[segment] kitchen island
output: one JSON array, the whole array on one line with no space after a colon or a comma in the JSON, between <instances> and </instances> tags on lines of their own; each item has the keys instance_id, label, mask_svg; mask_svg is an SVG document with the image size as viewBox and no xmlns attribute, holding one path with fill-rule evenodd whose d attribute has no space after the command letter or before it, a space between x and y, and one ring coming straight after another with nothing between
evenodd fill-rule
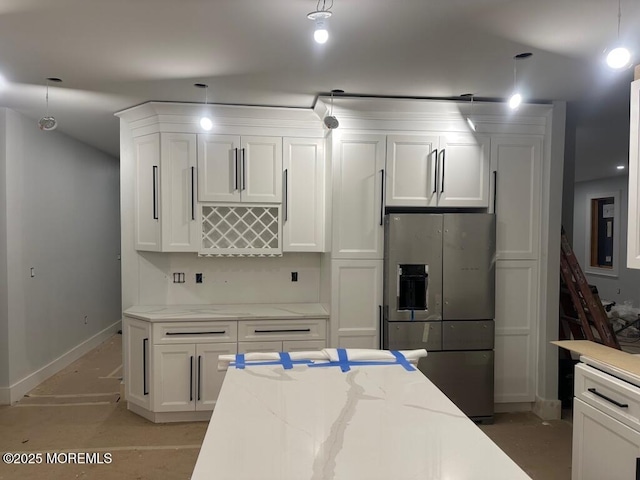
<instances>
[{"instance_id":1,"label":"kitchen island","mask_svg":"<svg viewBox=\"0 0 640 480\"><path fill-rule=\"evenodd\" d=\"M378 480L422 480L469 479L514 480L530 478L418 370L409 371L399 365L353 366L346 372L335 366L313 368L298 364L286 370L280 365L264 365L228 370L195 467L192 480Z\"/></svg>"}]
</instances>

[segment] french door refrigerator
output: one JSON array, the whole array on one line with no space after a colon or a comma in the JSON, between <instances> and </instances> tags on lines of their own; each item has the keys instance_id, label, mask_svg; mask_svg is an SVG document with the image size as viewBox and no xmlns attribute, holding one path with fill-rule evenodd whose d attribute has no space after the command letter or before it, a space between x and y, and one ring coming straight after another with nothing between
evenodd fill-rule
<instances>
[{"instance_id":1,"label":"french door refrigerator","mask_svg":"<svg viewBox=\"0 0 640 480\"><path fill-rule=\"evenodd\" d=\"M493 417L494 391L494 351L495 267L495 215L479 213L455 213L439 214L405 213L385 215L383 339L383 347L391 350L427 348L428 356L419 360L418 368L437 386L468 416L478 421L491 422Z\"/></svg>"}]
</instances>

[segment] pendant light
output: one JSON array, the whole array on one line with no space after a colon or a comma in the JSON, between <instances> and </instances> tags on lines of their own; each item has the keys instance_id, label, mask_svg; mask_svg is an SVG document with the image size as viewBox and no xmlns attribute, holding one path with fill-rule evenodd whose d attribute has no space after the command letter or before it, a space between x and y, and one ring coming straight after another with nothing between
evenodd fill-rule
<instances>
[{"instance_id":1,"label":"pendant light","mask_svg":"<svg viewBox=\"0 0 640 480\"><path fill-rule=\"evenodd\" d=\"M57 83L61 83L63 81L59 78L55 77L48 77L46 85L46 108L45 115L38 121L38 125L41 130L46 131L51 131L57 129L57 121L54 117L49 115L49 82Z\"/></svg>"},{"instance_id":2,"label":"pendant light","mask_svg":"<svg viewBox=\"0 0 640 480\"><path fill-rule=\"evenodd\" d=\"M518 54L513 57L514 61L514 85L513 92L510 98L508 103L510 108L514 110L518 108L522 102L522 96L519 92L517 82L517 61L529 58L534 54L527 52Z\"/></svg>"},{"instance_id":3,"label":"pendant light","mask_svg":"<svg viewBox=\"0 0 640 480\"><path fill-rule=\"evenodd\" d=\"M323 121L325 126L330 130L337 128L339 126L339 122L335 116L333 116L333 98L334 94L338 93L339 94L344 93L344 91L339 89L331 90L330 111L329 115L325 117Z\"/></svg>"},{"instance_id":4,"label":"pendant light","mask_svg":"<svg viewBox=\"0 0 640 480\"><path fill-rule=\"evenodd\" d=\"M620 45L620 35L621 13L621 0L619 0L618 11L617 46L607 53L606 61L609 67L613 69L621 69L630 65L631 55L628 49Z\"/></svg>"},{"instance_id":5,"label":"pendant light","mask_svg":"<svg viewBox=\"0 0 640 480\"><path fill-rule=\"evenodd\" d=\"M469 115L466 116L466 121L471 130L475 132L476 130L476 126L471 117L472 111L473 113L473 108L474 94L472 93L466 93L461 95L461 97L466 98L470 98L470 104Z\"/></svg>"},{"instance_id":6,"label":"pendant light","mask_svg":"<svg viewBox=\"0 0 640 480\"><path fill-rule=\"evenodd\" d=\"M314 39L317 43L322 44L326 43L329 37L329 33L327 27L328 20L332 15L331 9L333 5L333 0L327 8L326 4L326 0L318 0L316 10L308 14L307 18L315 22Z\"/></svg>"},{"instance_id":7,"label":"pendant light","mask_svg":"<svg viewBox=\"0 0 640 480\"><path fill-rule=\"evenodd\" d=\"M202 129L206 131L210 131L213 127L213 123L211 119L205 114L200 119L200 125ZM204 104L206 108L208 101L208 85L201 83L197 83L193 85L198 88L201 88L205 90L205 100Z\"/></svg>"}]
</instances>

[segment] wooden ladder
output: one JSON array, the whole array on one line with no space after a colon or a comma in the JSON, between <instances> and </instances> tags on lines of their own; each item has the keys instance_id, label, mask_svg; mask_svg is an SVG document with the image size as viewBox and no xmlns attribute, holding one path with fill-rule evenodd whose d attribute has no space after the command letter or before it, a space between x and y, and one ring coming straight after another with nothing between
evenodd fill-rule
<instances>
[{"instance_id":1,"label":"wooden ladder","mask_svg":"<svg viewBox=\"0 0 640 480\"><path fill-rule=\"evenodd\" d=\"M561 277L560 312L561 327L564 337L568 339L572 338L578 340L589 340L600 343L613 348L620 349L620 345L607 316L598 294L596 287L589 285L567 238L564 229L562 227L560 269Z\"/></svg>"}]
</instances>

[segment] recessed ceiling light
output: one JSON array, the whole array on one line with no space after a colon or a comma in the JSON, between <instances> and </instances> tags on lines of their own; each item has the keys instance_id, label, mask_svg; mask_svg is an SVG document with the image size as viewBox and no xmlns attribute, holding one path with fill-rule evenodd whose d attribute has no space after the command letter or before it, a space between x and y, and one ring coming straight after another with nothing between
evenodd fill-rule
<instances>
[{"instance_id":1,"label":"recessed ceiling light","mask_svg":"<svg viewBox=\"0 0 640 480\"><path fill-rule=\"evenodd\" d=\"M623 165L618 165L616 168L619 170L624 170L625 168L625 166Z\"/></svg>"}]
</instances>

